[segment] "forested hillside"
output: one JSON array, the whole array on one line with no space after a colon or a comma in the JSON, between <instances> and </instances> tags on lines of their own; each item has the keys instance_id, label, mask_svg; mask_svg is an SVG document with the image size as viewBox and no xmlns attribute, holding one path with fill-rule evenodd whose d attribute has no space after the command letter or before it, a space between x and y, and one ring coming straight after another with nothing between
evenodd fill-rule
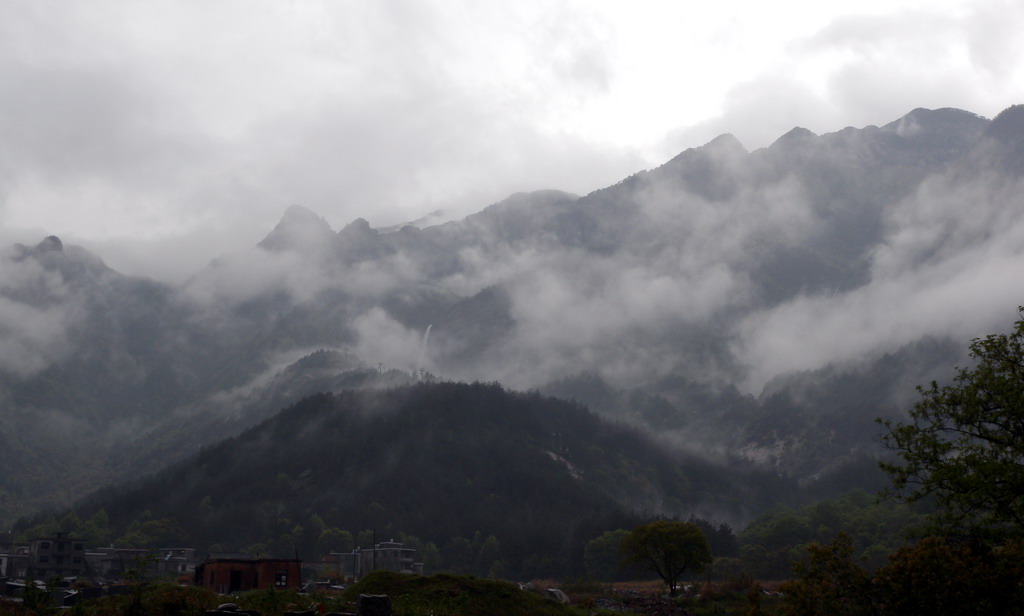
<instances>
[{"instance_id":1,"label":"forested hillside","mask_svg":"<svg viewBox=\"0 0 1024 616\"><path fill-rule=\"evenodd\" d=\"M742 519L794 493L795 485L738 460L714 464L658 446L636 429L610 423L578 405L531 393L513 393L496 384L437 383L374 391L348 391L309 397L258 426L205 450L141 483L102 490L79 505L63 522L93 542L114 541L122 545L194 545L204 550L247 551L314 559L332 549L351 549L353 541L368 545L371 530L378 540L403 537L422 548L431 566L483 573L497 560L509 575L582 574L583 546L605 531L628 527L654 514ZM485 564L477 563L483 541L490 541Z\"/></svg>"}]
</instances>

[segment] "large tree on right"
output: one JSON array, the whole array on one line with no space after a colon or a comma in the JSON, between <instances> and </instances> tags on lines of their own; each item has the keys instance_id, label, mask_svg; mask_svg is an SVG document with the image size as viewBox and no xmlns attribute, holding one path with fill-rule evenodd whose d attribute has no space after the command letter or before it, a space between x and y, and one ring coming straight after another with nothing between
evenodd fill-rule
<instances>
[{"instance_id":1,"label":"large tree on right","mask_svg":"<svg viewBox=\"0 0 1024 616\"><path fill-rule=\"evenodd\" d=\"M1009 334L997 334L973 340L970 346L973 367L959 369L952 385L940 386L933 381L928 388L918 388L923 397L910 412L910 422L881 421L888 432L882 436L884 444L898 454L898 460L881 464L892 478L891 494L908 502L935 498L941 510L936 519L942 529L953 533L1000 537L1024 535L1024 321L1022 317ZM1024 318L1024 306L1018 312Z\"/></svg>"}]
</instances>

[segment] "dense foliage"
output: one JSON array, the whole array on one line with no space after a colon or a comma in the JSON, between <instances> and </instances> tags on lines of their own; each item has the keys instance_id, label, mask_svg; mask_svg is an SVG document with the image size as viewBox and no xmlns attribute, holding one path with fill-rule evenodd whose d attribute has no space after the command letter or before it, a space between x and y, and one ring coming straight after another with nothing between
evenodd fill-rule
<instances>
[{"instance_id":1,"label":"dense foliage","mask_svg":"<svg viewBox=\"0 0 1024 616\"><path fill-rule=\"evenodd\" d=\"M835 498L806 505L798 508L776 507L754 518L737 536L738 549L732 555L712 549L715 559L713 570L718 577L745 574L760 579L787 579L793 574L792 564L803 556L810 545L830 543L840 532L849 537L855 559L871 570L884 564L888 555L894 552L909 539L912 529L921 525L925 519L925 514L906 505L892 502L878 502L869 494L859 489Z\"/></svg>"},{"instance_id":2,"label":"dense foliage","mask_svg":"<svg viewBox=\"0 0 1024 616\"><path fill-rule=\"evenodd\" d=\"M975 367L960 369L952 385L940 386L933 381L928 389L920 388L922 398L911 411L911 423L883 422L888 431L884 438L887 445L899 454L901 461L882 465L893 476L893 493L911 502L933 496L941 506L941 514L936 520L943 531L958 533L981 533L998 536L1019 535L1024 531L1024 323L1023 319L1016 322L1013 332L973 340L970 348Z\"/></svg>"},{"instance_id":3,"label":"dense foliage","mask_svg":"<svg viewBox=\"0 0 1024 616\"><path fill-rule=\"evenodd\" d=\"M788 616L818 616L825 613L843 616L986 616L994 614L1009 616L1024 614L1024 545L1018 539L997 548L978 543L966 543L939 537L929 537L901 548L885 565L872 573L855 561L851 540L843 534L830 544L809 546L807 558L796 565L797 578L782 586Z\"/></svg>"},{"instance_id":4,"label":"dense foliage","mask_svg":"<svg viewBox=\"0 0 1024 616\"><path fill-rule=\"evenodd\" d=\"M64 516L21 531L24 536L60 529L73 532L95 545L110 543L132 547L187 545L210 551L242 551L315 560L328 552L368 546L373 538L404 540L419 550L428 570L522 577L584 574L584 545L604 532L647 522L655 508L682 516L706 504L743 514L739 505L764 506L781 480L735 468L720 467L666 452L637 430L605 422L579 405L541 396L508 392L498 385L441 383L417 385L380 392L353 391L309 397L266 422L138 485L101 491Z\"/></svg>"}]
</instances>

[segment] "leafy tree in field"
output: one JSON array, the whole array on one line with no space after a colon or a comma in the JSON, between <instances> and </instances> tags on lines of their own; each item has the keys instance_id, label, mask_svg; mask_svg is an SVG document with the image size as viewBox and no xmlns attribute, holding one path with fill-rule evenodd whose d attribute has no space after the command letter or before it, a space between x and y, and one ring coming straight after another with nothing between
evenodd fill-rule
<instances>
[{"instance_id":1,"label":"leafy tree in field","mask_svg":"<svg viewBox=\"0 0 1024 616\"><path fill-rule=\"evenodd\" d=\"M698 526L689 522L659 520L635 527L621 543L625 561L639 564L655 572L668 586L672 596L676 596L679 577L687 571L700 573L712 559L710 548L706 537Z\"/></svg>"},{"instance_id":2,"label":"leafy tree in field","mask_svg":"<svg viewBox=\"0 0 1024 616\"><path fill-rule=\"evenodd\" d=\"M1023 319L1016 322L1013 332L973 340L970 346L971 355L977 362L973 368L959 369L953 384L941 387L933 381L928 389L918 388L923 397L912 410L910 424L880 421L888 431L883 437L885 444L899 454L901 461L881 465L893 477L892 493L909 502L928 497L935 497L944 511L937 521L948 530L995 535L1019 535L1024 529L1024 323ZM1024 307L1017 310L1024 317Z\"/></svg>"}]
</instances>

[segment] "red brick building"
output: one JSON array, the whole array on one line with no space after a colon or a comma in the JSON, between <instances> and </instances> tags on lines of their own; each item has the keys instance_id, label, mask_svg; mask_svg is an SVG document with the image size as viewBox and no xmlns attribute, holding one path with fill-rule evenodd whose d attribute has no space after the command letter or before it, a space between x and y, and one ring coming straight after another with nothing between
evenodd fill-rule
<instances>
[{"instance_id":1,"label":"red brick building","mask_svg":"<svg viewBox=\"0 0 1024 616\"><path fill-rule=\"evenodd\" d=\"M227 594L257 589L299 589L301 585L301 560L293 559L209 559L195 568L195 584L221 594Z\"/></svg>"}]
</instances>

